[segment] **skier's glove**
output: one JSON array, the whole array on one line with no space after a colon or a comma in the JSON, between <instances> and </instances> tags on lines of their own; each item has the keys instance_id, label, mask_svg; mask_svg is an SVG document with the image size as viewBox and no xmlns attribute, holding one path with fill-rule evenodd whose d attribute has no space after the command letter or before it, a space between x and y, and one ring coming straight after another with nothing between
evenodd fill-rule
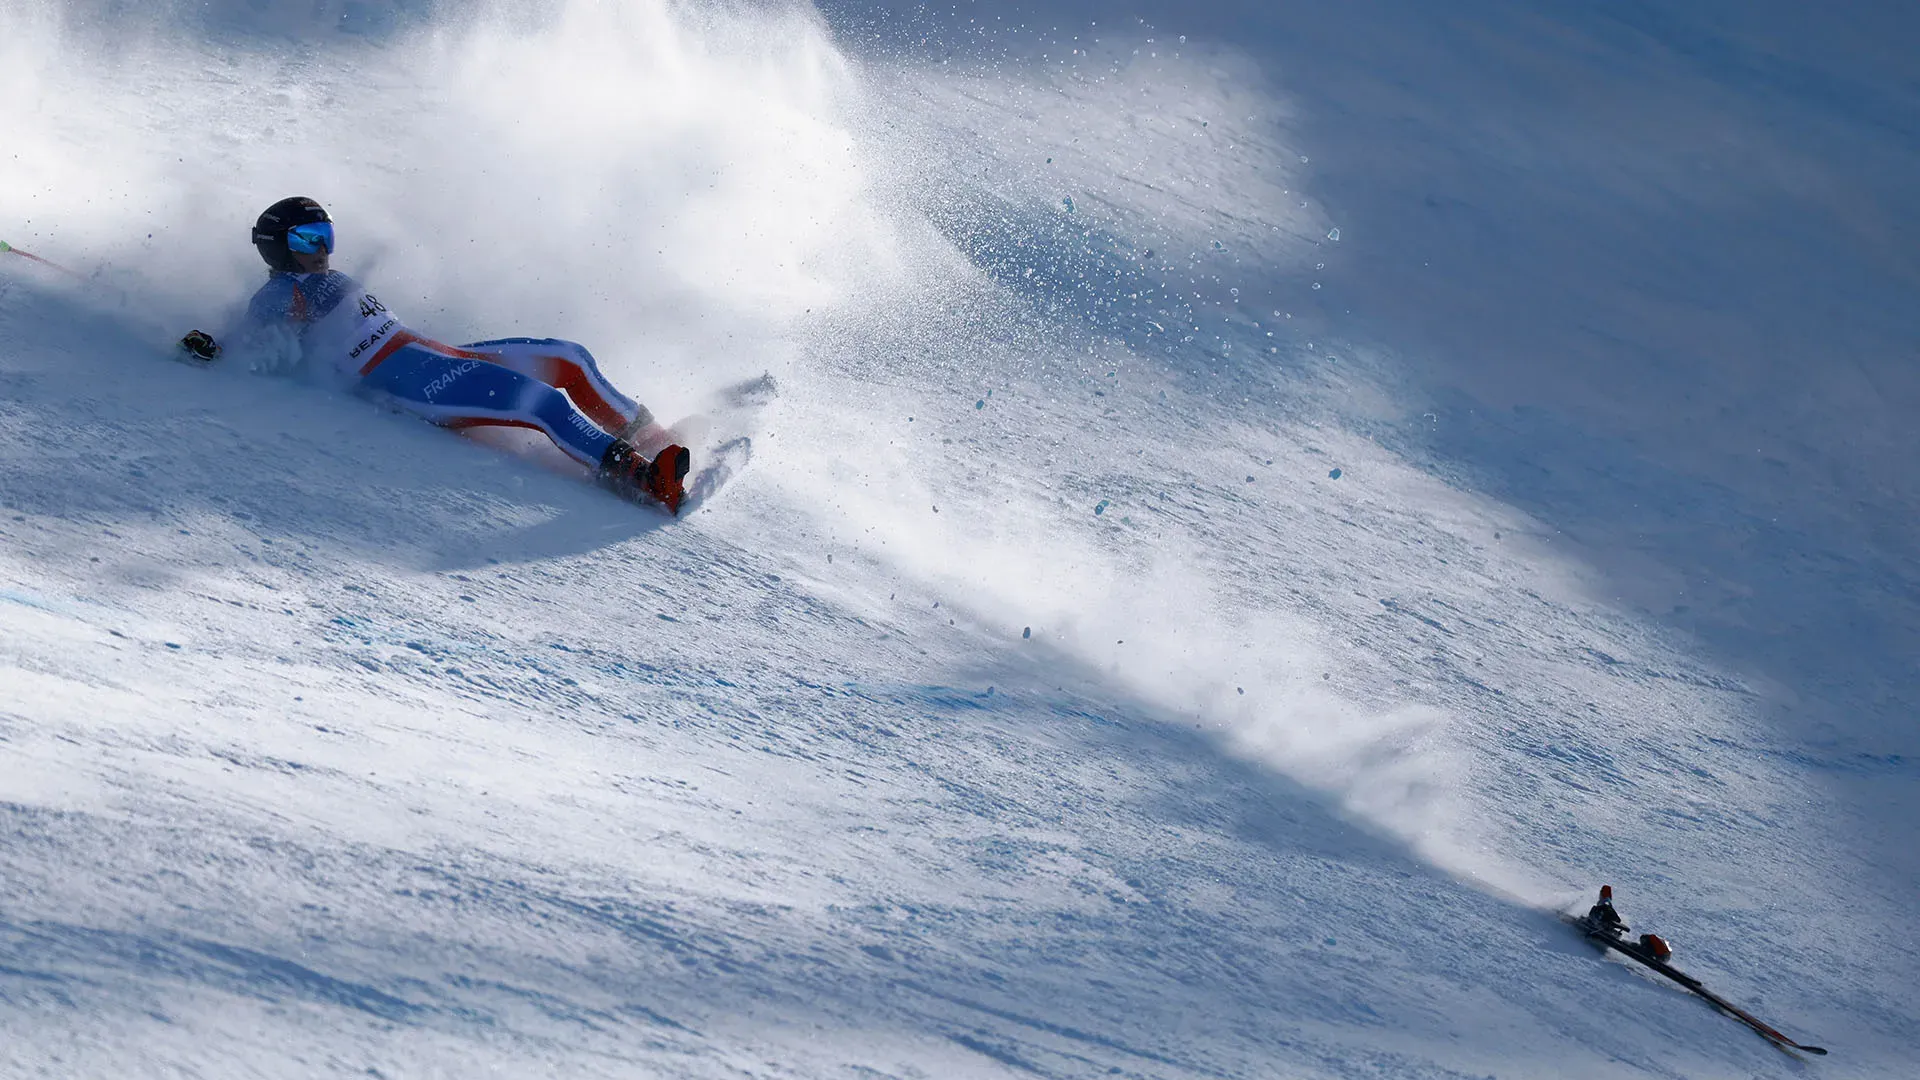
<instances>
[{"instance_id":1,"label":"skier's glove","mask_svg":"<svg viewBox=\"0 0 1920 1080\"><path fill-rule=\"evenodd\" d=\"M221 346L207 333L197 329L189 332L179 342L180 347L193 358L205 362L211 362L221 354Z\"/></svg>"}]
</instances>

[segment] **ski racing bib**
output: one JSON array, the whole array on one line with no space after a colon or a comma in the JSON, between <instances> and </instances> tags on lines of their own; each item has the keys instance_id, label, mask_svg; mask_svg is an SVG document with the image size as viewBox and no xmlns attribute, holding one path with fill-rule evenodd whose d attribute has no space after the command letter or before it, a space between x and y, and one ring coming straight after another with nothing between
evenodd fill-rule
<instances>
[{"instance_id":1,"label":"ski racing bib","mask_svg":"<svg viewBox=\"0 0 1920 1080\"><path fill-rule=\"evenodd\" d=\"M299 328L302 357L309 365L329 368L357 380L400 344L419 337L408 332L395 313L353 279L342 273L330 271L316 274L275 274L249 304L249 317L262 324L290 323Z\"/></svg>"}]
</instances>

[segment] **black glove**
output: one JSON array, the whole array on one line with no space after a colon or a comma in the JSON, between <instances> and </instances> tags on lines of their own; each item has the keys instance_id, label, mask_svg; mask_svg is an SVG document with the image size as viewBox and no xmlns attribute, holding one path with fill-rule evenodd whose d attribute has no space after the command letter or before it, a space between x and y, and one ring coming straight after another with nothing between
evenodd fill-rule
<instances>
[{"instance_id":1,"label":"black glove","mask_svg":"<svg viewBox=\"0 0 1920 1080\"><path fill-rule=\"evenodd\" d=\"M180 347L193 358L209 363L220 355L221 348L211 335L197 329L189 332L179 342Z\"/></svg>"}]
</instances>

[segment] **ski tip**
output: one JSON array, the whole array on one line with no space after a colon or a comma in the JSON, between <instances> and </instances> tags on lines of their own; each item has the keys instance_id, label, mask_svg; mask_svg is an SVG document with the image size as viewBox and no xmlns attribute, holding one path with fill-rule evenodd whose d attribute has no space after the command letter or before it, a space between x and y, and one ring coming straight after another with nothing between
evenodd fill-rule
<instances>
[{"instance_id":1,"label":"ski tip","mask_svg":"<svg viewBox=\"0 0 1920 1080\"><path fill-rule=\"evenodd\" d=\"M1822 1047L1806 1045L1795 1044L1795 1049L1807 1053L1822 1056L1828 1055L1828 1050Z\"/></svg>"}]
</instances>

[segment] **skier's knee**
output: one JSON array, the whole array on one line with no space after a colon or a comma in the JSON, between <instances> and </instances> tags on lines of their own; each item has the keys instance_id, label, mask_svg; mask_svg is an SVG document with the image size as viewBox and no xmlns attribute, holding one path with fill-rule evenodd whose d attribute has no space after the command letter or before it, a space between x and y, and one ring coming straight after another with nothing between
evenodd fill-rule
<instances>
[{"instance_id":1,"label":"skier's knee","mask_svg":"<svg viewBox=\"0 0 1920 1080\"><path fill-rule=\"evenodd\" d=\"M597 372L597 362L588 349L579 343L557 339L552 345L565 356L589 371Z\"/></svg>"}]
</instances>

